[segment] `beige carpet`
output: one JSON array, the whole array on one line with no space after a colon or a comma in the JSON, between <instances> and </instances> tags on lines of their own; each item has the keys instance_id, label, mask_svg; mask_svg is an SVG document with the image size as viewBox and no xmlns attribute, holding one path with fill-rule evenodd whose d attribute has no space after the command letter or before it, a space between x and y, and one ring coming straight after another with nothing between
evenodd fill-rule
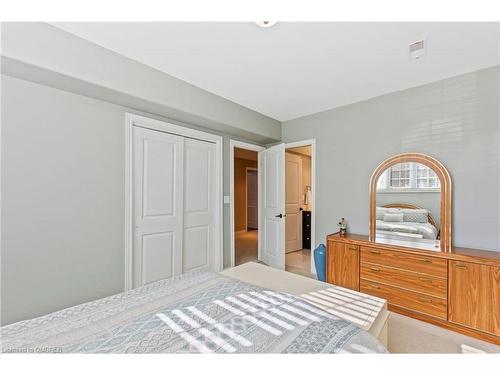
<instances>
[{"instance_id":1,"label":"beige carpet","mask_svg":"<svg viewBox=\"0 0 500 375\"><path fill-rule=\"evenodd\" d=\"M500 346L479 340L439 327L423 322L395 313L390 313L388 324L388 350L392 353L456 353L473 352L477 350L489 353L500 353Z\"/></svg>"},{"instance_id":2,"label":"beige carpet","mask_svg":"<svg viewBox=\"0 0 500 375\"><path fill-rule=\"evenodd\" d=\"M258 230L253 230L246 232L235 232L235 265L237 266L241 264L253 261L258 261Z\"/></svg>"}]
</instances>

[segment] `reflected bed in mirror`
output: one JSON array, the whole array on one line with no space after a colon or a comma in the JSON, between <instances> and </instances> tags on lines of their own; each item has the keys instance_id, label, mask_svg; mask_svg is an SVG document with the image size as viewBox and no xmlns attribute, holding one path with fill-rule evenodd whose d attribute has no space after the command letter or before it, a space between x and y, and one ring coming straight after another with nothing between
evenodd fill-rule
<instances>
[{"instance_id":1,"label":"reflected bed in mirror","mask_svg":"<svg viewBox=\"0 0 500 375\"><path fill-rule=\"evenodd\" d=\"M434 247L439 248L439 228L434 217L439 221L440 198L440 182L438 177L432 169L424 164L413 162L397 163L386 169L380 176L377 182L376 207L376 233L377 237L389 238L404 241L420 242L427 243Z\"/></svg>"},{"instance_id":2,"label":"reflected bed in mirror","mask_svg":"<svg viewBox=\"0 0 500 375\"><path fill-rule=\"evenodd\" d=\"M401 154L384 161L373 174L370 189L370 236L373 241L401 246L440 251L444 251L451 246L451 207L450 180L447 171L437 160L422 154Z\"/></svg>"},{"instance_id":3,"label":"reflected bed in mirror","mask_svg":"<svg viewBox=\"0 0 500 375\"><path fill-rule=\"evenodd\" d=\"M431 214L429 209L406 203L405 204L394 203L381 206L376 206L376 237L380 240L387 242L387 240L394 240L398 243L402 241L421 244L426 248L431 247L434 249L439 249L439 228ZM379 204L379 198L377 193L377 204ZM439 208L439 195L437 198Z\"/></svg>"}]
</instances>

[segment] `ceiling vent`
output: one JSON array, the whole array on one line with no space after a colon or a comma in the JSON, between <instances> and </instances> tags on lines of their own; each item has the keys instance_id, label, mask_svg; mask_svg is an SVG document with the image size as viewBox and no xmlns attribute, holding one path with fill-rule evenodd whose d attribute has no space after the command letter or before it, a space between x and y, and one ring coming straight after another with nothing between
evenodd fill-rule
<instances>
[{"instance_id":1,"label":"ceiling vent","mask_svg":"<svg viewBox=\"0 0 500 375\"><path fill-rule=\"evenodd\" d=\"M426 49L425 46L425 42L424 40L420 40L409 45L409 49L410 57L411 60L416 60L421 58L425 56Z\"/></svg>"}]
</instances>

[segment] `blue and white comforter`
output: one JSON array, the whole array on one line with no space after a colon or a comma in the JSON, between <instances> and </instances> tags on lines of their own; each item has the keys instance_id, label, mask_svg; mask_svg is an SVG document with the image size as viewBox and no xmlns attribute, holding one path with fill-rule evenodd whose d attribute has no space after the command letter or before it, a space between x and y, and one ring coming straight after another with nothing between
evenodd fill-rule
<instances>
[{"instance_id":1,"label":"blue and white comforter","mask_svg":"<svg viewBox=\"0 0 500 375\"><path fill-rule=\"evenodd\" d=\"M360 352L377 353L387 351L373 336L351 324L324 311L295 296L268 290L214 273L192 273L169 280L163 280L126 292L66 309L41 317L12 324L1 328L0 333L2 352L124 353L324 353Z\"/></svg>"}]
</instances>

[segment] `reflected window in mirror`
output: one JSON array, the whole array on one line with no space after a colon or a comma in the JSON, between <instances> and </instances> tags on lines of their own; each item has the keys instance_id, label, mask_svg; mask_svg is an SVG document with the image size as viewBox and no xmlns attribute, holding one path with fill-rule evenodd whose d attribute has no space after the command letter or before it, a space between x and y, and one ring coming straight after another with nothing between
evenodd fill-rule
<instances>
[{"instance_id":1,"label":"reflected window in mirror","mask_svg":"<svg viewBox=\"0 0 500 375\"><path fill-rule=\"evenodd\" d=\"M382 173L377 182L377 192L395 192L399 191L404 192L408 192L412 190L426 191L428 192L432 191L436 192L440 192L440 183L439 178L435 172L430 168L420 163L399 163L387 169Z\"/></svg>"}]
</instances>

